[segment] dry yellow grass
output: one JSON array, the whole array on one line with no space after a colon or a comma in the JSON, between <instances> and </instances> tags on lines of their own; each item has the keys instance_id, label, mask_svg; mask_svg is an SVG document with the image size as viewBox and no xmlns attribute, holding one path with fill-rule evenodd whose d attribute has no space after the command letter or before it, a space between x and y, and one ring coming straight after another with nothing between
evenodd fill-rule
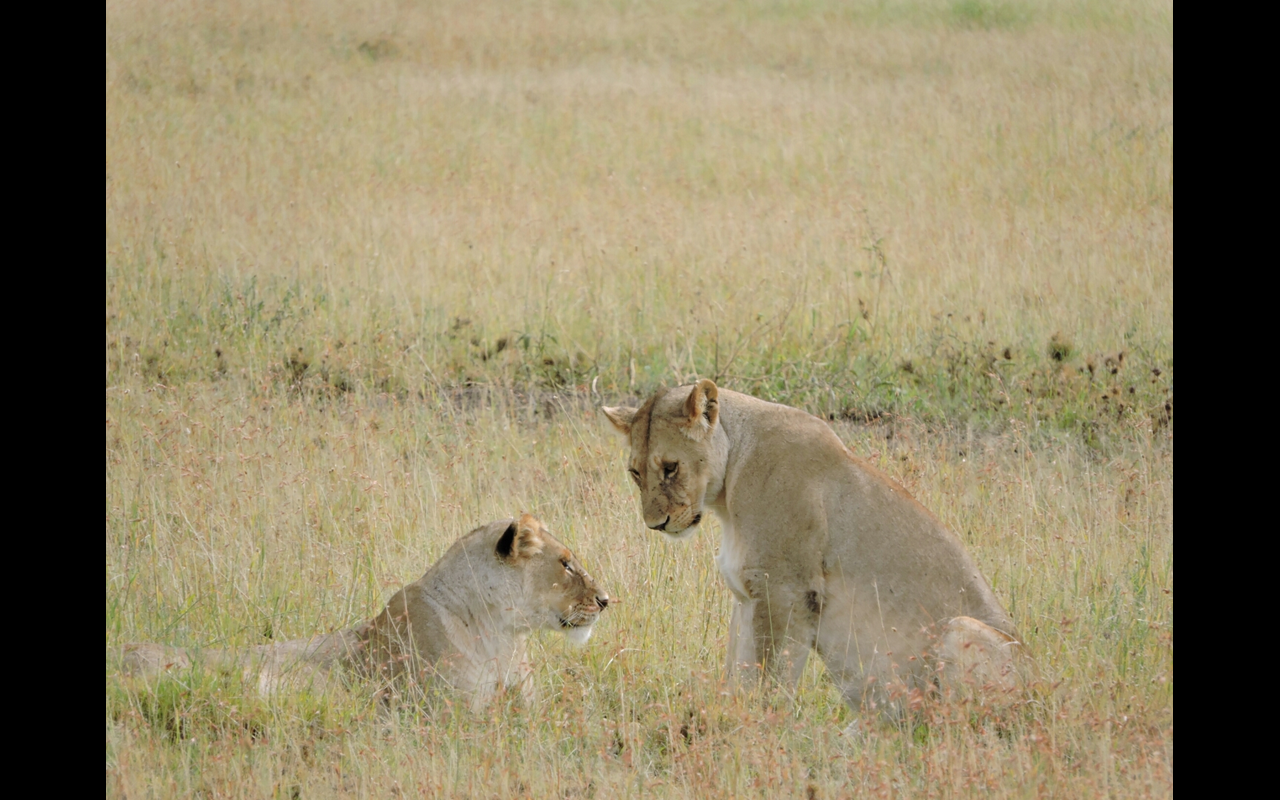
<instances>
[{"instance_id":1,"label":"dry yellow grass","mask_svg":"<svg viewBox=\"0 0 1280 800\"><path fill-rule=\"evenodd\" d=\"M545 637L535 649L543 706L529 713L501 707L482 719L448 710L380 716L361 691L262 699L223 678L195 676L140 688L107 667L107 793L114 796L549 796L1160 795L1172 794L1172 422L1172 259L1172 9L1164 3L550 3L345 4L321 1L283 4L110 3L107 8L106 121L106 644L246 645L333 629L369 616L470 526L525 509L544 518L618 600L585 650ZM616 439L591 408L590 382L609 400L696 375L824 412L878 407L900 414L869 425L834 422L846 442L896 477L963 537L1019 624L1044 676L1033 702L1008 714L939 708L852 742L839 735L849 716L814 664L795 703L723 693L718 681L729 601L714 568L715 525L681 548L644 532Z\"/></svg>"}]
</instances>

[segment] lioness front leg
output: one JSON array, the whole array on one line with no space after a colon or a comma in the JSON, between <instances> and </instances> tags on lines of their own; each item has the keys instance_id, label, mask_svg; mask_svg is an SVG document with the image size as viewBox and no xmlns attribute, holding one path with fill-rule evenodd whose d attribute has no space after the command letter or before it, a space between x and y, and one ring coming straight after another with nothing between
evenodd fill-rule
<instances>
[{"instance_id":1,"label":"lioness front leg","mask_svg":"<svg viewBox=\"0 0 1280 800\"><path fill-rule=\"evenodd\" d=\"M766 673L794 689L806 661L808 648L786 636L774 637L775 624L771 621L762 601L749 600L735 603L729 629L726 665L726 677L731 681L744 685L756 683Z\"/></svg>"},{"instance_id":2,"label":"lioness front leg","mask_svg":"<svg viewBox=\"0 0 1280 800\"><path fill-rule=\"evenodd\" d=\"M740 665L745 654L755 657L750 663L766 675L792 690L797 686L816 636L818 615L815 609L816 603L806 593L775 585L763 592L764 596L739 605L741 617L738 623L738 652Z\"/></svg>"}]
</instances>

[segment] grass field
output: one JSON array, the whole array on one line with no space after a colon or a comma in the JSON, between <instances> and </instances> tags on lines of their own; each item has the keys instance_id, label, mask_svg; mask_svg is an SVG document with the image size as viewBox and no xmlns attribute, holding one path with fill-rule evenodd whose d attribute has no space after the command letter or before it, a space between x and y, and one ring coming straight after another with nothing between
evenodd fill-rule
<instances>
[{"instance_id":1,"label":"grass field","mask_svg":"<svg viewBox=\"0 0 1280 800\"><path fill-rule=\"evenodd\" d=\"M552 1L195 3L142 0L106 5L106 783L108 797L526 796L531 797L1164 796L1173 794L1173 21L1169 2ZM677 547L645 531L624 463L625 446L594 408L698 376L823 415L852 448L900 481L962 537L1012 614L1038 665L1041 681L1019 708L939 707L845 738L849 715L814 659L794 703L730 692L719 683L730 601L713 564L718 525ZM472 526L524 510L544 519L616 598L586 649L544 635L536 640L538 708L379 710L362 687L262 697L229 676L186 674L148 686L121 677L113 651L129 640L237 648L337 629L368 617Z\"/></svg>"}]
</instances>

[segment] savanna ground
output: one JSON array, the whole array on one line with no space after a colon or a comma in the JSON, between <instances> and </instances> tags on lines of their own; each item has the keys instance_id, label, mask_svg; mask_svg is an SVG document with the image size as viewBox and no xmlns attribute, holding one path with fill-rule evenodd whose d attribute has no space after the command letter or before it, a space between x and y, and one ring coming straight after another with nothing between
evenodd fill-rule
<instances>
[{"instance_id":1,"label":"savanna ground","mask_svg":"<svg viewBox=\"0 0 1280 800\"><path fill-rule=\"evenodd\" d=\"M555 1L190 3L141 0L106 6L106 784L108 796L804 797L977 795L1132 796L1173 794L1173 359L1172 6L1164 2ZM714 567L717 523L678 547L645 530L624 468L625 446L593 408L697 376L824 415L854 450L897 478L962 537L1014 617L1039 666L1040 684L1014 709L928 706L846 738L849 716L814 659L794 702L729 693L718 683L730 603ZM587 648L536 636L539 707L473 715L446 706L382 712L362 687L262 697L233 677L190 672L148 686L120 676L115 651L128 640L236 648L333 630L369 617L471 526L527 509L544 519L616 597Z\"/></svg>"}]
</instances>

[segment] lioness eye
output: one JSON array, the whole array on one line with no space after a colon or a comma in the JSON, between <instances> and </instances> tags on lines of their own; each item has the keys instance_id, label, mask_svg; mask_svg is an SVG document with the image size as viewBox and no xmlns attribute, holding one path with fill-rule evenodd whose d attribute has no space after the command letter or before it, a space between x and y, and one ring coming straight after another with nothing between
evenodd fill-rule
<instances>
[{"instance_id":1,"label":"lioness eye","mask_svg":"<svg viewBox=\"0 0 1280 800\"><path fill-rule=\"evenodd\" d=\"M640 483L640 476L638 471L634 469L629 469L628 471L633 480L638 484Z\"/></svg>"},{"instance_id":2,"label":"lioness eye","mask_svg":"<svg viewBox=\"0 0 1280 800\"><path fill-rule=\"evenodd\" d=\"M561 559L561 562L566 571L571 574L573 573L573 569L570 563L567 559Z\"/></svg>"},{"instance_id":3,"label":"lioness eye","mask_svg":"<svg viewBox=\"0 0 1280 800\"><path fill-rule=\"evenodd\" d=\"M664 465L663 470L664 478L669 478L676 474L678 470L678 463L669 463Z\"/></svg>"}]
</instances>

